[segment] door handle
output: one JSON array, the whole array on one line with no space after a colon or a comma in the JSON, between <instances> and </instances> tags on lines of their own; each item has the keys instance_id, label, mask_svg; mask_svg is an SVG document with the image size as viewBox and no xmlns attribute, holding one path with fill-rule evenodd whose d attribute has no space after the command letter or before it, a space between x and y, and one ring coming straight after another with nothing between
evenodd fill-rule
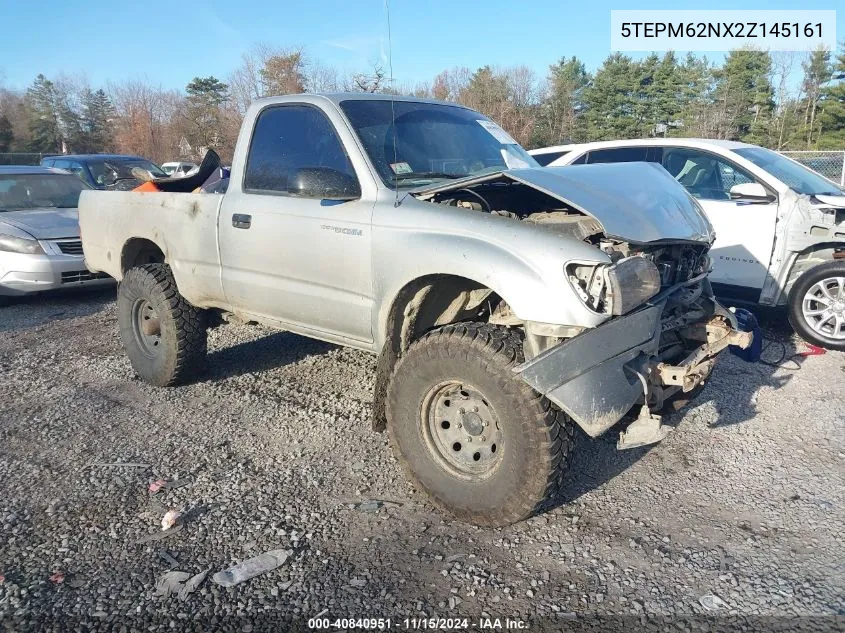
<instances>
[{"instance_id":1,"label":"door handle","mask_svg":"<svg viewBox=\"0 0 845 633\"><path fill-rule=\"evenodd\" d=\"M245 229L250 228L251 224L251 215L245 214L232 214L232 226L236 228Z\"/></svg>"}]
</instances>

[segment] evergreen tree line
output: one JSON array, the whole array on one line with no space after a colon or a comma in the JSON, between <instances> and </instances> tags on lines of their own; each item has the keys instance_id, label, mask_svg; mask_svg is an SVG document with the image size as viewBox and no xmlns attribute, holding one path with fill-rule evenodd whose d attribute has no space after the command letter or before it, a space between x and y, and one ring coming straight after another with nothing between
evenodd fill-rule
<instances>
[{"instance_id":1,"label":"evergreen tree line","mask_svg":"<svg viewBox=\"0 0 845 633\"><path fill-rule=\"evenodd\" d=\"M212 76L194 78L183 91L167 90L145 81L128 81L93 90L84 80L38 76L24 93L0 89L0 152L81 153L111 151L143 155L159 161L200 157L210 147L231 158L240 123L250 102L262 96L312 91L390 92L460 102L498 121L514 138L527 147L619 138L688 136L740 140L782 150L845 149L845 45L836 57L823 48L806 54L766 52L746 49L731 51L720 66L700 55L652 54L640 60L615 52L592 74L577 57L564 58L549 68L547 77L539 78L527 66L466 68L462 66L441 72L431 82L410 86L391 86L381 64L362 71L344 74L309 58L300 50L280 50L260 45L244 55L240 66L224 81Z\"/></svg>"}]
</instances>

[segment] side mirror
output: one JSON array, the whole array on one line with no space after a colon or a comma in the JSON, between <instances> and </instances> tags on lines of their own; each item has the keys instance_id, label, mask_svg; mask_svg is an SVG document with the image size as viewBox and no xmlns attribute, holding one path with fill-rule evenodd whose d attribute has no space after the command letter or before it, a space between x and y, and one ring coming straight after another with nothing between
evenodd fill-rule
<instances>
[{"instance_id":1,"label":"side mirror","mask_svg":"<svg viewBox=\"0 0 845 633\"><path fill-rule=\"evenodd\" d=\"M360 185L355 177L331 168L314 167L312 168L300 168L294 172L289 184L288 190L291 195L302 197L326 200L333 200L346 201L361 198L361 190Z\"/></svg>"},{"instance_id":2,"label":"side mirror","mask_svg":"<svg viewBox=\"0 0 845 633\"><path fill-rule=\"evenodd\" d=\"M773 198L760 183L754 182L749 183L743 183L735 185L730 189L730 196L732 200L737 200L755 202L768 202L773 200Z\"/></svg>"}]
</instances>

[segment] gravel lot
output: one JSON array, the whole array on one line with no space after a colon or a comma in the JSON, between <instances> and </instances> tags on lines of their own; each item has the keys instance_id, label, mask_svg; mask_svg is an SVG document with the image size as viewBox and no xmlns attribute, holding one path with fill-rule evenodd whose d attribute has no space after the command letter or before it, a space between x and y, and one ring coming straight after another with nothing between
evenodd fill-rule
<instances>
[{"instance_id":1,"label":"gravel lot","mask_svg":"<svg viewBox=\"0 0 845 633\"><path fill-rule=\"evenodd\" d=\"M173 389L152 388L134 377L118 339L113 289L105 292L32 298L0 309L0 604L0 629L157 630L227 628L243 631L305 627L307 617L385 617L457 616L531 619L533 624L561 622L574 626L593 616L668 616L704 614L733 617L750 624L811 622L787 616L821 616L818 626L842 626L845 613L845 481L845 390L845 355L833 352L786 363L785 368L748 364L726 355L695 405L668 419L677 428L660 446L617 453L614 435L595 441L580 436L571 481L557 509L508 529L484 530L457 523L437 513L407 482L382 435L368 428L375 357L284 333L246 326L225 326L210 333L208 371L197 384ZM294 551L282 567L227 590L207 580L185 600L155 595L156 580L167 570L214 573L258 553L280 548ZM186 512L181 528L161 539L138 543L161 532L160 519L169 507ZM150 482L175 479L185 484L150 494ZM791 335L774 317L768 333L786 339ZM702 607L702 596L717 596L714 612ZM113 462L139 462L150 467L101 466ZM778 359L781 345L769 346L764 357ZM354 505L369 499L385 501L381 508ZM786 342L787 356L804 345Z\"/></svg>"}]
</instances>

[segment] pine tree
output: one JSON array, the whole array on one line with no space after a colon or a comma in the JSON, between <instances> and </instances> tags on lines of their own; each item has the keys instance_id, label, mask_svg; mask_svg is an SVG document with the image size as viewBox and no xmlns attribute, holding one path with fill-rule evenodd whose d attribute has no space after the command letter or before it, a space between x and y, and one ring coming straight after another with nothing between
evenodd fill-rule
<instances>
[{"instance_id":1,"label":"pine tree","mask_svg":"<svg viewBox=\"0 0 845 633\"><path fill-rule=\"evenodd\" d=\"M459 96L460 102L475 109L493 119L501 122L504 106L508 100L508 88L506 79L487 65L476 70L471 77L468 83Z\"/></svg>"},{"instance_id":2,"label":"pine tree","mask_svg":"<svg viewBox=\"0 0 845 633\"><path fill-rule=\"evenodd\" d=\"M29 147L30 151L43 152L62 152L63 146L63 137L61 127L59 110L55 85L42 74L39 74L27 91L26 99L29 112L29 128L31 137Z\"/></svg>"},{"instance_id":3,"label":"pine tree","mask_svg":"<svg viewBox=\"0 0 845 633\"><path fill-rule=\"evenodd\" d=\"M532 140L535 145L555 145L567 142L578 142L586 140L586 122L584 118L584 91L591 79L583 62L574 56L568 59L564 58L549 67L547 94L540 107L540 117Z\"/></svg>"},{"instance_id":4,"label":"pine tree","mask_svg":"<svg viewBox=\"0 0 845 633\"><path fill-rule=\"evenodd\" d=\"M683 87L681 83L682 70L674 53L670 50L657 62L653 69L651 84L645 92L645 97L650 105L648 134L656 136L668 136L668 132L679 125L679 117L683 103L682 99Z\"/></svg>"},{"instance_id":5,"label":"pine tree","mask_svg":"<svg viewBox=\"0 0 845 633\"><path fill-rule=\"evenodd\" d=\"M835 81L822 90L818 118L821 130L818 140L818 146L822 149L827 148L841 150L845 147L845 42L843 42L833 70L832 77Z\"/></svg>"},{"instance_id":6,"label":"pine tree","mask_svg":"<svg viewBox=\"0 0 845 633\"><path fill-rule=\"evenodd\" d=\"M640 67L629 57L620 53L614 53L608 57L597 71L591 84L584 91L588 129L588 137L592 140L604 140L633 138L639 135L639 128L635 114L636 96L641 84Z\"/></svg>"},{"instance_id":7,"label":"pine tree","mask_svg":"<svg viewBox=\"0 0 845 633\"><path fill-rule=\"evenodd\" d=\"M716 71L716 98L719 121L716 132L718 138L734 139L765 145L769 139L769 126L774 105L772 85L769 78L772 64L769 52L749 49L732 50L728 55L723 66Z\"/></svg>"},{"instance_id":8,"label":"pine tree","mask_svg":"<svg viewBox=\"0 0 845 633\"><path fill-rule=\"evenodd\" d=\"M677 135L689 137L715 137L714 100L714 70L710 61L705 57L698 58L693 53L688 53L678 72L678 89L679 101L678 116L680 124L669 131L671 135Z\"/></svg>"},{"instance_id":9,"label":"pine tree","mask_svg":"<svg viewBox=\"0 0 845 633\"><path fill-rule=\"evenodd\" d=\"M833 75L833 68L830 62L830 52L824 48L820 48L811 52L802 64L804 74L801 86L802 98L799 105L801 120L793 134L795 142L792 146L811 150L816 145L820 131L818 117L818 111L824 87L831 79Z\"/></svg>"},{"instance_id":10,"label":"pine tree","mask_svg":"<svg viewBox=\"0 0 845 633\"><path fill-rule=\"evenodd\" d=\"M229 100L228 86L213 76L203 78L195 77L186 87L186 99L187 139L194 148L220 148L223 143L223 117L222 106Z\"/></svg>"},{"instance_id":11,"label":"pine tree","mask_svg":"<svg viewBox=\"0 0 845 633\"><path fill-rule=\"evenodd\" d=\"M77 147L75 151L84 152L104 152L112 150L113 142L113 124L116 116L114 108L106 93L101 89L94 91L86 89L81 97L82 107L81 117L82 123L82 130L81 147Z\"/></svg>"}]
</instances>

